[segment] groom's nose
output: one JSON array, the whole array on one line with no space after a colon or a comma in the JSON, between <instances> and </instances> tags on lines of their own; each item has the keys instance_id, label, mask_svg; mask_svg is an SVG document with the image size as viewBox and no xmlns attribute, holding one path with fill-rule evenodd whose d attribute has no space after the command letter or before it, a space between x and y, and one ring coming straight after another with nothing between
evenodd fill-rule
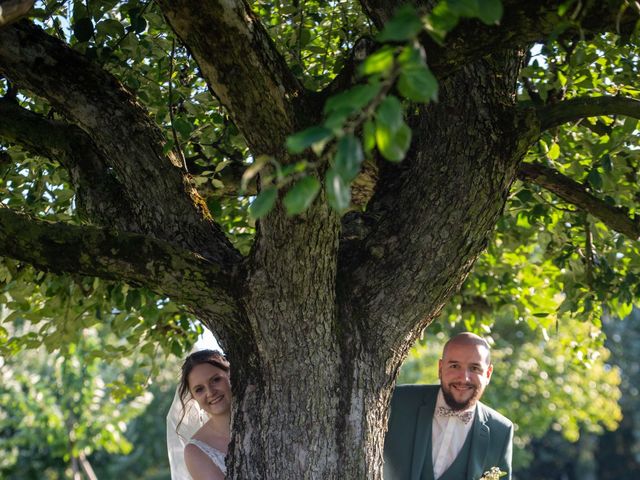
<instances>
[{"instance_id":1,"label":"groom's nose","mask_svg":"<svg viewBox=\"0 0 640 480\"><path fill-rule=\"evenodd\" d=\"M463 368L465 369L461 369L461 375L463 380L467 383L469 383L471 379L471 373L469 369Z\"/></svg>"}]
</instances>

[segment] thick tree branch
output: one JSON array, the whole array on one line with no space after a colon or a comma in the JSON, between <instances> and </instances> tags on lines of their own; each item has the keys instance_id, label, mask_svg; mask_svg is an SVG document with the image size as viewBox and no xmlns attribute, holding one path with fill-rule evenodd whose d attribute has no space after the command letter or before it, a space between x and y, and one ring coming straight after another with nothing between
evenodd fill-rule
<instances>
[{"instance_id":1,"label":"thick tree branch","mask_svg":"<svg viewBox=\"0 0 640 480\"><path fill-rule=\"evenodd\" d=\"M255 154L279 154L284 147L286 135L298 128L298 117L303 112L295 112L304 92L302 86L289 70L283 58L277 51L266 30L245 0L192 2L185 0L159 0L158 3L171 26L196 59L211 90L228 110L234 121L244 135Z\"/></svg>"},{"instance_id":2,"label":"thick tree branch","mask_svg":"<svg viewBox=\"0 0 640 480\"><path fill-rule=\"evenodd\" d=\"M16 21L26 15L30 11L34 4L34 0L0 0L0 28L11 23Z\"/></svg>"},{"instance_id":3,"label":"thick tree branch","mask_svg":"<svg viewBox=\"0 0 640 480\"><path fill-rule=\"evenodd\" d=\"M585 186L565 176L556 170L538 163L521 163L518 172L518 178L524 182L536 184L552 192L565 201L597 218L612 229L634 240L640 239L640 219L636 217L630 217L627 209L620 207L613 206L592 195Z\"/></svg>"},{"instance_id":4,"label":"thick tree branch","mask_svg":"<svg viewBox=\"0 0 640 480\"><path fill-rule=\"evenodd\" d=\"M0 137L6 141L19 144L31 153L57 161L67 170L76 195L76 204L80 217L98 225L134 232L138 230L135 214L131 209L124 190L110 170L101 154L86 134L76 126L50 119L25 109L12 100L0 99Z\"/></svg>"},{"instance_id":5,"label":"thick tree branch","mask_svg":"<svg viewBox=\"0 0 640 480\"><path fill-rule=\"evenodd\" d=\"M626 97L620 97L602 96L600 97L575 98L539 107L536 110L540 125L542 131L554 128L568 122L574 122L584 118L591 117L611 115L622 115L640 119L640 100Z\"/></svg>"},{"instance_id":6,"label":"thick tree branch","mask_svg":"<svg viewBox=\"0 0 640 480\"><path fill-rule=\"evenodd\" d=\"M72 129L70 125L59 121L55 121L34 113L22 107L13 99L0 98L0 138L12 143L18 143L34 154L56 159L60 156L61 152L65 153L69 147L68 135L70 135Z\"/></svg>"},{"instance_id":7,"label":"thick tree branch","mask_svg":"<svg viewBox=\"0 0 640 480\"><path fill-rule=\"evenodd\" d=\"M240 257L208 214L206 207L187 177L183 173L174 155L164 156L163 147L166 141L162 133L132 96L114 77L62 42L24 20L0 30L0 72L16 84L48 99L55 108L85 131L102 154L125 191L133 209L137 214L138 230L177 244L217 261L234 263L240 261Z\"/></svg>"},{"instance_id":8,"label":"thick tree branch","mask_svg":"<svg viewBox=\"0 0 640 480\"><path fill-rule=\"evenodd\" d=\"M185 304L192 309L197 308L228 324L238 318L236 303L231 292L234 280L225 266L210 262L198 255L144 235L122 233L99 228L38 220L0 206L0 255L27 262L38 268L59 273L74 273L130 283L137 286L144 286L162 295L168 295L176 302Z\"/></svg>"}]
</instances>

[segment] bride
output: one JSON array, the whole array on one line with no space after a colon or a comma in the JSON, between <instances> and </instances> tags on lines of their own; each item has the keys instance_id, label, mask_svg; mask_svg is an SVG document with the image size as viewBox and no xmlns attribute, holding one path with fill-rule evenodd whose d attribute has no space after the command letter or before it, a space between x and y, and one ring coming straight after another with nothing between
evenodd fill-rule
<instances>
[{"instance_id":1,"label":"bride","mask_svg":"<svg viewBox=\"0 0 640 480\"><path fill-rule=\"evenodd\" d=\"M225 458L230 438L231 389L229 376L230 364L220 352L212 350L203 350L189 354L182 367L180 383L176 393L176 397L167 418L167 438L172 480L223 480L226 473Z\"/></svg>"}]
</instances>

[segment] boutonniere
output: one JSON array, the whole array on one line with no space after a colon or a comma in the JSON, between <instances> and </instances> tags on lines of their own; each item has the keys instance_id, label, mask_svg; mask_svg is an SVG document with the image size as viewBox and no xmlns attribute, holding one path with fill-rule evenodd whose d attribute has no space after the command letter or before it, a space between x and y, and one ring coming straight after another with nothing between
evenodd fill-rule
<instances>
[{"instance_id":1,"label":"boutonniere","mask_svg":"<svg viewBox=\"0 0 640 480\"><path fill-rule=\"evenodd\" d=\"M485 472L481 478L478 480L498 480L503 476L507 475L507 473L503 471L500 470L500 468L493 466L490 470Z\"/></svg>"}]
</instances>

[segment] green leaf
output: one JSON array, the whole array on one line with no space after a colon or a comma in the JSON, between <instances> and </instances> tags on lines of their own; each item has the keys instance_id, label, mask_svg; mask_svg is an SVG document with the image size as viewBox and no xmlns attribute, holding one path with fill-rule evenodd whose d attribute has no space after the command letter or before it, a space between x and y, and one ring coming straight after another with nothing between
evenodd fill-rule
<instances>
[{"instance_id":1,"label":"green leaf","mask_svg":"<svg viewBox=\"0 0 640 480\"><path fill-rule=\"evenodd\" d=\"M320 190L321 186L320 182L315 177L307 176L299 180L287 193L284 198L283 202L288 214L293 215L303 212L310 206Z\"/></svg>"},{"instance_id":2,"label":"green leaf","mask_svg":"<svg viewBox=\"0 0 640 480\"><path fill-rule=\"evenodd\" d=\"M381 88L380 82L375 82L356 86L329 98L325 104L323 113L328 114L334 111L339 111L343 109L348 109L354 112L363 108L369 104L376 96Z\"/></svg>"},{"instance_id":3,"label":"green leaf","mask_svg":"<svg viewBox=\"0 0 640 480\"><path fill-rule=\"evenodd\" d=\"M328 128L320 126L314 126L289 136L286 141L287 148L290 153L297 154L302 153L307 148L314 144L328 140L333 136L333 132Z\"/></svg>"},{"instance_id":4,"label":"green leaf","mask_svg":"<svg viewBox=\"0 0 640 480\"><path fill-rule=\"evenodd\" d=\"M391 19L387 21L382 31L377 37L378 42L403 42L415 38L422 29L423 25L418 13L413 6L408 5L404 5L397 10Z\"/></svg>"},{"instance_id":5,"label":"green leaf","mask_svg":"<svg viewBox=\"0 0 640 480\"><path fill-rule=\"evenodd\" d=\"M446 0L441 0L433 9L426 21L426 29L430 36L439 44L443 44L447 33L453 29L458 24L459 16L450 9Z\"/></svg>"},{"instance_id":6,"label":"green leaf","mask_svg":"<svg viewBox=\"0 0 640 480\"><path fill-rule=\"evenodd\" d=\"M558 70L557 73L557 77L560 84L560 85L564 87L567 83L567 78L565 74L562 71Z\"/></svg>"},{"instance_id":7,"label":"green leaf","mask_svg":"<svg viewBox=\"0 0 640 480\"><path fill-rule=\"evenodd\" d=\"M526 203L532 200L533 199L533 195L531 191L527 189L521 189L516 195L516 196L521 202Z\"/></svg>"},{"instance_id":8,"label":"green leaf","mask_svg":"<svg viewBox=\"0 0 640 480\"><path fill-rule=\"evenodd\" d=\"M481 14L480 9L479 0L447 0L447 3L451 11L460 16L470 18L477 17Z\"/></svg>"},{"instance_id":9,"label":"green leaf","mask_svg":"<svg viewBox=\"0 0 640 480\"><path fill-rule=\"evenodd\" d=\"M141 33L145 31L147 27L147 22L145 18L140 15L131 15L130 19L131 23L131 27L134 31L136 33Z\"/></svg>"},{"instance_id":10,"label":"green leaf","mask_svg":"<svg viewBox=\"0 0 640 480\"><path fill-rule=\"evenodd\" d=\"M360 66L360 73L365 76L368 76L376 74L388 75L392 70L394 62L394 47L386 46L368 56Z\"/></svg>"},{"instance_id":11,"label":"green leaf","mask_svg":"<svg viewBox=\"0 0 640 480\"><path fill-rule=\"evenodd\" d=\"M325 119L324 123L324 127L328 129L332 132L341 132L343 128L346 121L353 112L352 108L348 106L342 107L335 110Z\"/></svg>"},{"instance_id":12,"label":"green leaf","mask_svg":"<svg viewBox=\"0 0 640 480\"><path fill-rule=\"evenodd\" d=\"M407 99L420 102L427 102L437 100L438 88L438 83L435 77L425 64L423 66L408 68L402 70L398 81L398 91Z\"/></svg>"},{"instance_id":13,"label":"green leaf","mask_svg":"<svg viewBox=\"0 0 640 480\"><path fill-rule=\"evenodd\" d=\"M173 123L173 126L177 132L183 137L181 138L188 139L192 131L193 126L190 122L182 118L176 118Z\"/></svg>"},{"instance_id":14,"label":"green leaf","mask_svg":"<svg viewBox=\"0 0 640 480\"><path fill-rule=\"evenodd\" d=\"M552 160L555 160L559 158L560 154L560 147L558 143L553 143L550 148L548 153L548 157Z\"/></svg>"},{"instance_id":15,"label":"green leaf","mask_svg":"<svg viewBox=\"0 0 640 480\"><path fill-rule=\"evenodd\" d=\"M479 0L479 9L477 15L483 23L489 25L498 24L502 17L503 13L503 6L501 0Z\"/></svg>"},{"instance_id":16,"label":"green leaf","mask_svg":"<svg viewBox=\"0 0 640 480\"><path fill-rule=\"evenodd\" d=\"M350 185L344 181L344 180L332 167L327 171L326 182L327 198L330 206L339 212L346 210L349 207L351 198Z\"/></svg>"},{"instance_id":17,"label":"green leaf","mask_svg":"<svg viewBox=\"0 0 640 480\"><path fill-rule=\"evenodd\" d=\"M405 68L421 66L426 64L425 60L426 56L423 49L414 45L410 45L403 48L397 58L397 60L400 66Z\"/></svg>"},{"instance_id":18,"label":"green leaf","mask_svg":"<svg viewBox=\"0 0 640 480\"><path fill-rule=\"evenodd\" d=\"M274 187L267 187L260 192L250 206L249 211L250 215L255 219L259 219L268 213L274 206L277 196L277 189Z\"/></svg>"},{"instance_id":19,"label":"green leaf","mask_svg":"<svg viewBox=\"0 0 640 480\"><path fill-rule=\"evenodd\" d=\"M307 45L311 39L311 31L308 29L304 29L303 27L300 32L299 41L299 45L303 47Z\"/></svg>"},{"instance_id":20,"label":"green leaf","mask_svg":"<svg viewBox=\"0 0 640 480\"><path fill-rule=\"evenodd\" d=\"M631 117L627 117L624 121L624 123L622 129L622 133L626 135L629 135L635 132L636 129L638 124L638 119Z\"/></svg>"},{"instance_id":21,"label":"green leaf","mask_svg":"<svg viewBox=\"0 0 640 480\"><path fill-rule=\"evenodd\" d=\"M599 173L595 168L588 173L586 180L595 190L601 190L603 184L601 175Z\"/></svg>"},{"instance_id":22,"label":"green leaf","mask_svg":"<svg viewBox=\"0 0 640 480\"><path fill-rule=\"evenodd\" d=\"M571 1L567 1L558 6L557 12L559 17L563 17L571 6L573 2Z\"/></svg>"},{"instance_id":23,"label":"green leaf","mask_svg":"<svg viewBox=\"0 0 640 480\"><path fill-rule=\"evenodd\" d=\"M371 120L367 120L363 126L363 146L364 150L367 154L371 152L375 146L376 142L375 137L375 123Z\"/></svg>"},{"instance_id":24,"label":"green leaf","mask_svg":"<svg viewBox=\"0 0 640 480\"><path fill-rule=\"evenodd\" d=\"M92 20L87 17L83 17L85 18L78 19L73 26L73 31L76 38L79 42L85 42L91 39L93 35L94 30L94 26Z\"/></svg>"},{"instance_id":25,"label":"green leaf","mask_svg":"<svg viewBox=\"0 0 640 480\"><path fill-rule=\"evenodd\" d=\"M398 98L392 95L388 95L380 104L376 112L376 120L378 124L382 124L392 132L397 131L404 123L402 105Z\"/></svg>"},{"instance_id":26,"label":"green leaf","mask_svg":"<svg viewBox=\"0 0 640 480\"><path fill-rule=\"evenodd\" d=\"M112 19L105 19L96 24L96 30L104 35L107 35L113 38L119 38L125 35L125 29L123 25L119 21Z\"/></svg>"},{"instance_id":27,"label":"green leaf","mask_svg":"<svg viewBox=\"0 0 640 480\"><path fill-rule=\"evenodd\" d=\"M337 147L337 151L334 160L334 170L347 182L351 182L359 173L361 164L364 158L362 147L360 141L353 134L343 136L339 141Z\"/></svg>"},{"instance_id":28,"label":"green leaf","mask_svg":"<svg viewBox=\"0 0 640 480\"><path fill-rule=\"evenodd\" d=\"M386 125L376 122L376 143L380 152L384 158L392 162L399 162L403 160L410 145L411 139L411 130L404 122L401 127L395 132L390 129Z\"/></svg>"}]
</instances>

